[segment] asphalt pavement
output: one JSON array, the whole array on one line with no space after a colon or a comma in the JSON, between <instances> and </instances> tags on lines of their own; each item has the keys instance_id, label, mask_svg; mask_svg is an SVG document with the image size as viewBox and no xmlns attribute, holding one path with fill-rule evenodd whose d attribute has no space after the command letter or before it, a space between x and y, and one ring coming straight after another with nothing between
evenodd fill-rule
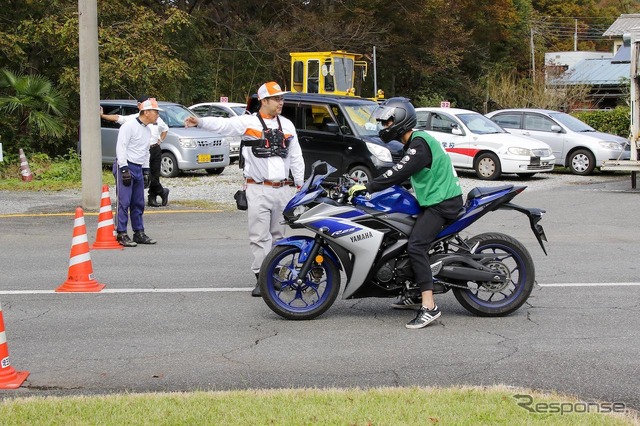
<instances>
[{"instance_id":1,"label":"asphalt pavement","mask_svg":"<svg viewBox=\"0 0 640 426\"><path fill-rule=\"evenodd\" d=\"M412 316L411 312L391 310L387 299L338 300L323 316L311 321L287 321L274 314L261 299L249 297L255 279L249 269L246 213L237 211L159 210L145 213L147 235L158 240L158 245L114 250L91 250L94 278L107 286L100 293L53 293L66 279L73 226L73 208L41 214L0 215L0 238L3 250L0 265L0 295L12 367L31 372L21 389L0 392L2 396L89 394L116 392L215 390L258 388L488 385L498 384L570 393L585 401L621 402L631 408L640 409L638 355L640 348L638 233L640 194L631 188L628 178L584 185L562 185L548 191L523 192L514 203L548 210L542 222L548 237L546 257L537 244L525 216L514 212L495 212L471 227L467 235L491 231L507 233L523 242L535 260L537 285L526 305L513 314L502 318L478 318L465 311L450 293L436 297L444 315L438 323L422 330L406 330L404 325ZM97 215L85 215L89 243L95 239Z\"/></svg>"}]
</instances>

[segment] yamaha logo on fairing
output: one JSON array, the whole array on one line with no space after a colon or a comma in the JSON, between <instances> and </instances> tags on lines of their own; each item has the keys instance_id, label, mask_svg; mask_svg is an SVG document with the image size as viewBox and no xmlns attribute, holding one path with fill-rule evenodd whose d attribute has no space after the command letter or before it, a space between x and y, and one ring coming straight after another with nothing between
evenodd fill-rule
<instances>
[{"instance_id":1,"label":"yamaha logo on fairing","mask_svg":"<svg viewBox=\"0 0 640 426\"><path fill-rule=\"evenodd\" d=\"M357 242L366 239L373 238L373 236L372 232L366 232L364 233L355 235L350 237L352 243L353 242Z\"/></svg>"}]
</instances>

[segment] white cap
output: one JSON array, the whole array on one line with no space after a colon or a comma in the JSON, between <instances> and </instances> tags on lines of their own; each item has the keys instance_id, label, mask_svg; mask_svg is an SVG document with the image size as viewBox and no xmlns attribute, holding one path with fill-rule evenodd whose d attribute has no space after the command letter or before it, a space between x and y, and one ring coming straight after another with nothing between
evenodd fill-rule
<instances>
[{"instance_id":1,"label":"white cap","mask_svg":"<svg viewBox=\"0 0 640 426\"><path fill-rule=\"evenodd\" d=\"M158 104L155 98L149 98L149 99L139 104L139 110L142 111L149 110L164 111L160 108L159 108Z\"/></svg>"},{"instance_id":2,"label":"white cap","mask_svg":"<svg viewBox=\"0 0 640 426\"><path fill-rule=\"evenodd\" d=\"M270 97L279 96L289 92L283 91L282 90L278 83L272 81L264 84L259 88L257 93L260 100Z\"/></svg>"}]
</instances>

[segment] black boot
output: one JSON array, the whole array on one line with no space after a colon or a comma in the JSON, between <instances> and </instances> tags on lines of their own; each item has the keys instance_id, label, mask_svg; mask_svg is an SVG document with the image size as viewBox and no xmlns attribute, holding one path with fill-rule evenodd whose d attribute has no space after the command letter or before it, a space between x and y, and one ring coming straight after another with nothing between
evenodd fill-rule
<instances>
[{"instance_id":1,"label":"black boot","mask_svg":"<svg viewBox=\"0 0 640 426\"><path fill-rule=\"evenodd\" d=\"M157 201L157 196L154 195L154 196L149 195L148 198L148 206L153 207L160 207L160 205Z\"/></svg>"},{"instance_id":2,"label":"black boot","mask_svg":"<svg viewBox=\"0 0 640 426\"><path fill-rule=\"evenodd\" d=\"M162 206L167 206L168 202L169 189L168 188L164 188L163 191L162 195L161 193Z\"/></svg>"},{"instance_id":3,"label":"black boot","mask_svg":"<svg viewBox=\"0 0 640 426\"><path fill-rule=\"evenodd\" d=\"M257 273L255 273L256 281L256 285L251 294L254 297L261 297L261 292L259 286L258 280L259 274Z\"/></svg>"}]
</instances>

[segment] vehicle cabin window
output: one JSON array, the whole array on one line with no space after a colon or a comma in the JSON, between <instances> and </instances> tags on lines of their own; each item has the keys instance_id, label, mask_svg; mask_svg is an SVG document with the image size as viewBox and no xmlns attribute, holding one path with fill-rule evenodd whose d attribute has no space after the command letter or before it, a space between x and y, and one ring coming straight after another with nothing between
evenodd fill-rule
<instances>
[{"instance_id":1,"label":"vehicle cabin window","mask_svg":"<svg viewBox=\"0 0 640 426\"><path fill-rule=\"evenodd\" d=\"M139 110L137 106L126 106L126 105L122 107L122 111L123 111L121 115L127 115L138 114L139 112Z\"/></svg>"},{"instance_id":2,"label":"vehicle cabin window","mask_svg":"<svg viewBox=\"0 0 640 426\"><path fill-rule=\"evenodd\" d=\"M308 93L318 93L319 89L319 75L320 69L319 60L308 60L308 80L307 85Z\"/></svg>"},{"instance_id":3,"label":"vehicle cabin window","mask_svg":"<svg viewBox=\"0 0 640 426\"><path fill-rule=\"evenodd\" d=\"M120 106L118 105L100 105L103 109L103 113L106 115L124 115ZM117 122L109 121L101 118L101 128L113 128L117 129L121 126Z\"/></svg>"},{"instance_id":4,"label":"vehicle cabin window","mask_svg":"<svg viewBox=\"0 0 640 426\"><path fill-rule=\"evenodd\" d=\"M200 106L192 108L194 109L191 110L198 115L198 116L203 117L209 116L209 107L207 106Z\"/></svg>"},{"instance_id":5,"label":"vehicle cabin window","mask_svg":"<svg viewBox=\"0 0 640 426\"><path fill-rule=\"evenodd\" d=\"M431 119L431 128L430 130L438 132L447 133L452 134L452 128L458 124L452 119L446 116L440 114L434 113Z\"/></svg>"},{"instance_id":6,"label":"vehicle cabin window","mask_svg":"<svg viewBox=\"0 0 640 426\"><path fill-rule=\"evenodd\" d=\"M519 129L521 126L522 114L500 114L493 117L492 116L492 120L502 127L505 128L510 128Z\"/></svg>"},{"instance_id":7,"label":"vehicle cabin window","mask_svg":"<svg viewBox=\"0 0 640 426\"><path fill-rule=\"evenodd\" d=\"M301 105L301 109L303 110L304 124L304 129L311 131L326 131L325 126L326 124L335 122L328 107L325 105Z\"/></svg>"},{"instance_id":8,"label":"vehicle cabin window","mask_svg":"<svg viewBox=\"0 0 640 426\"><path fill-rule=\"evenodd\" d=\"M283 116L289 119L289 120L293 122L296 129L300 129L301 128L299 123L296 119L296 107L295 105L287 104L285 103L282 110L282 116Z\"/></svg>"},{"instance_id":9,"label":"vehicle cabin window","mask_svg":"<svg viewBox=\"0 0 640 426\"><path fill-rule=\"evenodd\" d=\"M304 63L301 61L295 61L293 65L293 87L294 91L299 92L303 92L304 74Z\"/></svg>"},{"instance_id":10,"label":"vehicle cabin window","mask_svg":"<svg viewBox=\"0 0 640 426\"><path fill-rule=\"evenodd\" d=\"M416 128L423 129L427 129L429 114L429 112L423 111L417 111L416 113L417 117L417 121Z\"/></svg>"},{"instance_id":11,"label":"vehicle cabin window","mask_svg":"<svg viewBox=\"0 0 640 426\"><path fill-rule=\"evenodd\" d=\"M334 69L330 58L326 58L323 66L324 84L324 92L333 92L335 89L333 73L334 73Z\"/></svg>"},{"instance_id":12,"label":"vehicle cabin window","mask_svg":"<svg viewBox=\"0 0 640 426\"><path fill-rule=\"evenodd\" d=\"M233 115L226 110L220 107L214 106L212 106L211 109L209 116L216 117L220 117L227 118L232 116Z\"/></svg>"},{"instance_id":13,"label":"vehicle cabin window","mask_svg":"<svg viewBox=\"0 0 640 426\"><path fill-rule=\"evenodd\" d=\"M555 123L551 120L547 118L542 116L536 115L525 114L524 123L524 128L528 130L541 131L548 132L552 132L551 128Z\"/></svg>"}]
</instances>

